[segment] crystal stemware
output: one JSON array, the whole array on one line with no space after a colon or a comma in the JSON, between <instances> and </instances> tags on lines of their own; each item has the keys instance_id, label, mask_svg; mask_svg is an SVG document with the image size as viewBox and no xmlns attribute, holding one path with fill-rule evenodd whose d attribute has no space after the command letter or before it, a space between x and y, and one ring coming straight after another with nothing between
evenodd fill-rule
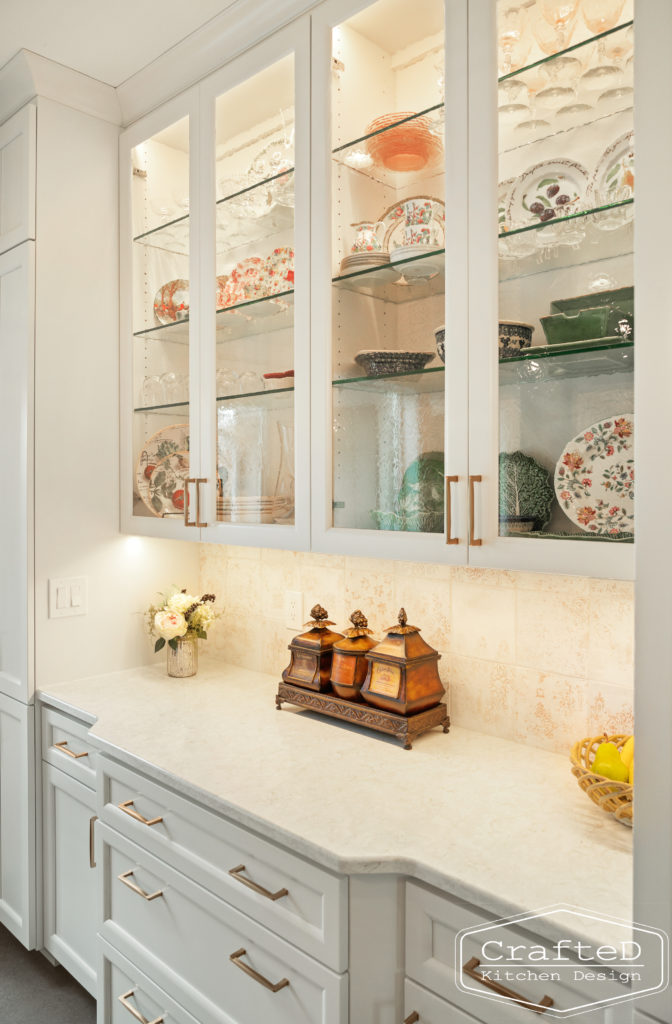
<instances>
[{"instance_id":1,"label":"crystal stemware","mask_svg":"<svg viewBox=\"0 0 672 1024\"><path fill-rule=\"evenodd\" d=\"M498 35L499 43L502 53L502 59L500 65L500 74L505 75L514 70L513 61L514 47L520 47L526 38L527 10L523 3L515 2L506 5L498 14ZM528 40L528 53L530 44Z\"/></svg>"},{"instance_id":2,"label":"crystal stemware","mask_svg":"<svg viewBox=\"0 0 672 1024\"><path fill-rule=\"evenodd\" d=\"M556 36L556 52L563 49L569 45L580 0L537 0L537 8L549 24L555 28Z\"/></svg>"},{"instance_id":3,"label":"crystal stemware","mask_svg":"<svg viewBox=\"0 0 672 1024\"><path fill-rule=\"evenodd\" d=\"M555 58L542 64L542 70L549 82L537 93L537 101L543 106L554 109L569 104L575 93L575 84L582 69L582 63L578 57L565 54L554 57L558 50L557 30L538 10L532 24L532 32L537 43L544 54Z\"/></svg>"}]
</instances>

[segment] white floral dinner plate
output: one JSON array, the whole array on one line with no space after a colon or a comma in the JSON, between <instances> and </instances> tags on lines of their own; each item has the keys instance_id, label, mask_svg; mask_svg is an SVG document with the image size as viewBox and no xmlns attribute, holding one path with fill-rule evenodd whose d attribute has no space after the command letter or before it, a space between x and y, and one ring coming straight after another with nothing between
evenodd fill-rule
<instances>
[{"instance_id":1,"label":"white floral dinner plate","mask_svg":"<svg viewBox=\"0 0 672 1024\"><path fill-rule=\"evenodd\" d=\"M635 176L634 131L628 131L613 142L602 155L595 170L589 191L589 203L591 207L599 207L634 198ZM612 230L631 222L634 217L634 205L630 204L610 212L604 212L595 216L595 224L604 230Z\"/></svg>"},{"instance_id":2,"label":"white floral dinner plate","mask_svg":"<svg viewBox=\"0 0 672 1024\"><path fill-rule=\"evenodd\" d=\"M556 159L539 163L529 169L520 177L512 190L506 215L506 222L509 230L544 223L585 210L589 181L588 171L581 165L569 159Z\"/></svg>"},{"instance_id":3,"label":"white floral dinner plate","mask_svg":"<svg viewBox=\"0 0 672 1024\"><path fill-rule=\"evenodd\" d=\"M567 444L556 466L554 484L557 499L568 518L585 532L605 536L634 532L634 418L632 413L623 413L600 421L589 426Z\"/></svg>"},{"instance_id":4,"label":"white floral dinner plate","mask_svg":"<svg viewBox=\"0 0 672 1024\"><path fill-rule=\"evenodd\" d=\"M166 456L159 461L150 475L149 484L150 506L155 515L162 517L167 514L175 515L184 512L185 492L185 480L189 475L189 452L185 450L172 453Z\"/></svg>"},{"instance_id":5,"label":"white floral dinner plate","mask_svg":"<svg viewBox=\"0 0 672 1024\"><path fill-rule=\"evenodd\" d=\"M266 258L262 274L262 281L264 290L267 295L271 295L291 291L294 287L294 249L290 247L278 247Z\"/></svg>"},{"instance_id":6,"label":"white floral dinner plate","mask_svg":"<svg viewBox=\"0 0 672 1024\"><path fill-rule=\"evenodd\" d=\"M189 423L183 423L163 428L150 437L145 443L141 451L136 465L135 478L137 491L140 497L149 510L155 515L161 516L152 505L150 490L150 480L157 465L163 459L178 452L187 452L189 448Z\"/></svg>"}]
</instances>

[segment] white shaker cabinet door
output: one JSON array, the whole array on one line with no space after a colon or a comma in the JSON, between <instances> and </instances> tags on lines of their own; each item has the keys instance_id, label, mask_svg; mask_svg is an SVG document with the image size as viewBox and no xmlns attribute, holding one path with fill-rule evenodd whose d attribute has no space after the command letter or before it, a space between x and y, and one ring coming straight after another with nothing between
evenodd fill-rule
<instances>
[{"instance_id":1,"label":"white shaker cabinet door","mask_svg":"<svg viewBox=\"0 0 672 1024\"><path fill-rule=\"evenodd\" d=\"M51 765L43 763L43 859L44 881L44 946L93 996L97 996L96 952L96 884L97 874L93 844L93 832L95 821L95 792Z\"/></svg>"},{"instance_id":2,"label":"white shaker cabinet door","mask_svg":"<svg viewBox=\"0 0 672 1024\"><path fill-rule=\"evenodd\" d=\"M35 179L36 157L36 107L30 103L8 120L0 128L0 252L4 252L26 241L35 239Z\"/></svg>"},{"instance_id":3,"label":"white shaker cabinet door","mask_svg":"<svg viewBox=\"0 0 672 1024\"><path fill-rule=\"evenodd\" d=\"M34 808L35 801L34 756L34 708L0 694L0 923L10 930L28 949L35 946L35 831Z\"/></svg>"},{"instance_id":4,"label":"white shaker cabinet door","mask_svg":"<svg viewBox=\"0 0 672 1024\"><path fill-rule=\"evenodd\" d=\"M30 700L33 692L32 639L33 617L33 555L31 539L33 534L33 423L34 285L34 243L28 242L0 256L0 464L5 498L0 504L0 590L0 692L23 702Z\"/></svg>"}]
</instances>

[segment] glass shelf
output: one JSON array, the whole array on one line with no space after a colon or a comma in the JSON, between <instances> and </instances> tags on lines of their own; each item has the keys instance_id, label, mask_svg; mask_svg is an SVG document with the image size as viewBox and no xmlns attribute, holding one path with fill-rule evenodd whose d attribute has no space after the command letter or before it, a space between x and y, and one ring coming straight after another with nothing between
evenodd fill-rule
<instances>
[{"instance_id":1,"label":"glass shelf","mask_svg":"<svg viewBox=\"0 0 672 1024\"><path fill-rule=\"evenodd\" d=\"M249 198L254 191L271 186L273 182L279 182L284 187L289 184L290 177L294 175L294 168L292 167L273 175L251 184L234 192L228 194L217 201L216 205L219 206L238 200L245 196ZM286 182L281 180L286 178Z\"/></svg>"},{"instance_id":2,"label":"glass shelf","mask_svg":"<svg viewBox=\"0 0 672 1024\"><path fill-rule=\"evenodd\" d=\"M408 172L394 171L375 163L369 154L367 146L368 140L385 133L404 124L409 124L421 117L427 118L431 124L430 130L442 140L443 134L444 104L437 104L422 110L374 132L362 136L335 148L331 153L335 162L355 172L363 175L379 183L399 188L408 182L414 181L443 173L443 143L440 147L434 159L430 159L424 168Z\"/></svg>"},{"instance_id":3,"label":"glass shelf","mask_svg":"<svg viewBox=\"0 0 672 1024\"><path fill-rule=\"evenodd\" d=\"M602 230L589 220L584 220L585 236L580 247L565 245L534 246L530 252L522 251L514 241L515 248L505 243L506 235L500 242L499 281L501 285L520 279L564 269L594 265L603 267L608 260L633 255L634 234L632 222L612 231ZM543 242L543 234L528 234L517 237L536 239ZM501 256L505 246L507 253L506 257Z\"/></svg>"},{"instance_id":4,"label":"glass shelf","mask_svg":"<svg viewBox=\"0 0 672 1024\"><path fill-rule=\"evenodd\" d=\"M216 397L217 404L243 401L251 399L264 399L264 403L252 403L265 406L273 396L291 393L294 391L294 386L279 388L271 388L252 392ZM167 414L174 415L175 411L179 410L184 413L185 419L188 415L189 405L188 401L180 403L170 403L144 407L135 407L134 412L138 414Z\"/></svg>"},{"instance_id":5,"label":"glass shelf","mask_svg":"<svg viewBox=\"0 0 672 1024\"><path fill-rule=\"evenodd\" d=\"M634 343L616 338L605 338L573 345L539 346L524 350L517 356L500 360L499 379L500 385L543 384L567 379L618 373L632 373L634 369Z\"/></svg>"},{"instance_id":6,"label":"glass shelf","mask_svg":"<svg viewBox=\"0 0 672 1024\"><path fill-rule=\"evenodd\" d=\"M189 229L190 219L188 213L180 217L155 227L134 237L132 241L143 245L167 251L174 254L189 256Z\"/></svg>"},{"instance_id":7,"label":"glass shelf","mask_svg":"<svg viewBox=\"0 0 672 1024\"><path fill-rule=\"evenodd\" d=\"M591 36L553 54L543 57L538 60L499 77L498 82L500 83L508 79L520 77L528 71L532 69L549 63L559 58L591 45L618 32L623 31L633 25L633 21L630 20L620 25L594 36Z\"/></svg>"},{"instance_id":8,"label":"glass shelf","mask_svg":"<svg viewBox=\"0 0 672 1024\"><path fill-rule=\"evenodd\" d=\"M445 294L445 249L439 249L401 261L334 277L332 281L333 286L341 290L350 291L387 302L398 304L434 295Z\"/></svg>"},{"instance_id":9,"label":"glass shelf","mask_svg":"<svg viewBox=\"0 0 672 1024\"><path fill-rule=\"evenodd\" d=\"M374 377L368 376L334 379L331 384L335 388L386 394L397 393L419 394L440 392L444 390L445 369L443 365L404 373L387 374Z\"/></svg>"},{"instance_id":10,"label":"glass shelf","mask_svg":"<svg viewBox=\"0 0 672 1024\"><path fill-rule=\"evenodd\" d=\"M565 145L577 133L589 129L615 135L620 133L610 128L609 122L619 118L632 107L632 98L623 98L621 106L617 106L611 110L599 110L595 108L588 112L583 112L584 120L580 120L578 114L576 123L559 125L554 123L549 124L548 129L542 133L516 138L515 127L500 123L500 142L499 155L500 159L513 153L519 153L531 147L535 147L550 140L555 141L559 140Z\"/></svg>"},{"instance_id":11,"label":"glass shelf","mask_svg":"<svg viewBox=\"0 0 672 1024\"><path fill-rule=\"evenodd\" d=\"M242 338L284 330L293 326L294 292L290 290L223 308L216 311L216 339L218 344ZM180 344L189 344L189 317L173 324L157 325L134 333L134 337L145 339L155 338Z\"/></svg>"}]
</instances>

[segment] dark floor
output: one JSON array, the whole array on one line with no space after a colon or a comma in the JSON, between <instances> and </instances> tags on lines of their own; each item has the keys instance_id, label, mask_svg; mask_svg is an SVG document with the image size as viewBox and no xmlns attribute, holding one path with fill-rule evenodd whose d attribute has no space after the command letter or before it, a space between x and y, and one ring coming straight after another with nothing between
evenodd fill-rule
<instances>
[{"instance_id":1,"label":"dark floor","mask_svg":"<svg viewBox=\"0 0 672 1024\"><path fill-rule=\"evenodd\" d=\"M4 928L0 925L0 1024L96 1024L96 1002L62 967L53 967L39 952L29 952Z\"/></svg>"}]
</instances>

